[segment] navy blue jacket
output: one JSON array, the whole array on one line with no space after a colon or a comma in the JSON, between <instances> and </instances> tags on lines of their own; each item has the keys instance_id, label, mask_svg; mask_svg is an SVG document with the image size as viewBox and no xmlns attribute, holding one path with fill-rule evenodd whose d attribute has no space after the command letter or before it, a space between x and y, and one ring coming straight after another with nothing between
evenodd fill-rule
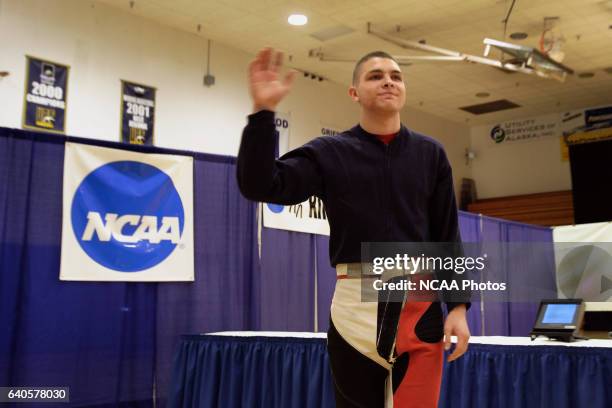
<instances>
[{"instance_id":1,"label":"navy blue jacket","mask_svg":"<svg viewBox=\"0 0 612 408\"><path fill-rule=\"evenodd\" d=\"M456 242L460 240L457 211L450 164L440 142L410 130L402 125L399 134L387 145L358 125L338 135L319 137L275 160L275 135L274 112L261 111L248 116L248 123L243 132L237 163L237 177L240 190L246 198L256 201L288 205L303 202L314 194L324 202L330 226L330 264L361 262L361 242Z\"/></svg>"}]
</instances>

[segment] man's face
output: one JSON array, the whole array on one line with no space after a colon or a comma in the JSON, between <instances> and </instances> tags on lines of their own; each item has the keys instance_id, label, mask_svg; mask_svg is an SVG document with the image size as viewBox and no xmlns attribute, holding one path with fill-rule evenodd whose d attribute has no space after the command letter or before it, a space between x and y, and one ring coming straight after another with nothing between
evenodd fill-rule
<instances>
[{"instance_id":1,"label":"man's face","mask_svg":"<svg viewBox=\"0 0 612 408\"><path fill-rule=\"evenodd\" d=\"M364 110L375 112L399 112L405 104L406 94L405 87L402 74L397 63L391 59L375 57L368 60L362 64L359 70L359 78L357 83L350 87L349 94L354 101L359 103Z\"/></svg>"}]
</instances>

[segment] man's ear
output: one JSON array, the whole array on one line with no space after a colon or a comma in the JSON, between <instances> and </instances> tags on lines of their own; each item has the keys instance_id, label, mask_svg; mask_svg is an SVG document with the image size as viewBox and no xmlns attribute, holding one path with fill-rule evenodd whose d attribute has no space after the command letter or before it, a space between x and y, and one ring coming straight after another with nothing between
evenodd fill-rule
<instances>
[{"instance_id":1,"label":"man's ear","mask_svg":"<svg viewBox=\"0 0 612 408\"><path fill-rule=\"evenodd\" d=\"M354 86L350 86L348 91L349 95L354 102L359 102L359 97L356 89Z\"/></svg>"}]
</instances>

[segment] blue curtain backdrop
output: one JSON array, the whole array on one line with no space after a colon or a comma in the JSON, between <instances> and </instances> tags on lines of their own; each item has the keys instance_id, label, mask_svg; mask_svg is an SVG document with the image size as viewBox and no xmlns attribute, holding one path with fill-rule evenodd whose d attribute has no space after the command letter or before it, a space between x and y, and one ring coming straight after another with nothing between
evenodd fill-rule
<instances>
[{"instance_id":1,"label":"blue curtain backdrop","mask_svg":"<svg viewBox=\"0 0 612 408\"><path fill-rule=\"evenodd\" d=\"M482 243L481 224L481 217L475 214L463 212L459 212L459 224L461 237L463 242L473 244ZM483 319L482 308L483 306L480 302L474 301L467 313L467 319L469 328L472 335L483 335ZM465 255L475 257L480 256L480 253L470 253L470 250L475 251L477 248L471 245L467 247Z\"/></svg>"},{"instance_id":2,"label":"blue curtain backdrop","mask_svg":"<svg viewBox=\"0 0 612 408\"><path fill-rule=\"evenodd\" d=\"M495 253L501 249L503 253L497 253L497 262L490 264L489 273L497 279L508 282L510 290L516 290L521 286L530 285L541 288L549 288L550 292L556 288L555 275L554 254L552 242L552 230L548 228L529 225L482 216L482 247L484 252ZM533 326L539 303L486 301L482 306L484 310L484 335L527 336ZM529 245L511 245L518 242L527 243L537 243L537 248L532 251L528 251ZM499 246L500 242L509 243L509 245ZM547 246L549 251L543 251ZM517 248L521 250L518 254Z\"/></svg>"},{"instance_id":3,"label":"blue curtain backdrop","mask_svg":"<svg viewBox=\"0 0 612 408\"><path fill-rule=\"evenodd\" d=\"M256 242L257 232L256 205L242 198L235 182L235 162L234 158L196 154L194 163L195 265L196 280L192 283L157 283L157 301L155 305L157 318L156 338L157 342L155 376L158 395L163 405L171 379L173 356L178 344L180 335L230 330L258 330L261 309L253 306L261 304L257 286L261 279Z\"/></svg>"},{"instance_id":4,"label":"blue curtain backdrop","mask_svg":"<svg viewBox=\"0 0 612 408\"><path fill-rule=\"evenodd\" d=\"M314 331L314 237L310 234L263 228L261 240L261 272L258 282L261 312L260 330L283 331Z\"/></svg>"},{"instance_id":5,"label":"blue curtain backdrop","mask_svg":"<svg viewBox=\"0 0 612 408\"><path fill-rule=\"evenodd\" d=\"M329 325L331 303L336 282L336 273L335 269L331 267L329 257L329 236L315 235L316 247L317 300L317 310L318 332L327 332Z\"/></svg>"},{"instance_id":6,"label":"blue curtain backdrop","mask_svg":"<svg viewBox=\"0 0 612 408\"><path fill-rule=\"evenodd\" d=\"M259 330L260 302L256 284L261 279L257 259L256 205L242 198L235 183L235 163L233 158L95 141L0 128L0 384L4 386L42 385L69 386L71 405L116 405L122 403L151 405L155 386L158 405L163 407L167 394L173 355L181 334L228 330ZM59 275L64 144L65 140L144 152L188 154L194 156L195 255L196 281L192 283L127 283L59 282Z\"/></svg>"},{"instance_id":7,"label":"blue curtain backdrop","mask_svg":"<svg viewBox=\"0 0 612 408\"><path fill-rule=\"evenodd\" d=\"M505 241L512 243L533 243L538 247L531 250L522 250L525 246L521 246L515 250L508 265L509 271L508 276L509 286L515 290L528 290L527 286L538 288L556 288L554 252L552 237L552 229L513 222L504 222ZM526 336L531 330L536 319L539 302L512 302L508 305L508 321L509 327L508 334L514 336ZM525 275L525 271L530 271L529 277Z\"/></svg>"},{"instance_id":8,"label":"blue curtain backdrop","mask_svg":"<svg viewBox=\"0 0 612 408\"><path fill-rule=\"evenodd\" d=\"M313 331L327 331L329 308L335 283L335 271L329 266L328 237L267 229L262 230L261 259L258 254L256 204L242 198L235 183L235 158L97 141L0 128L0 385L18 386L36 384L70 386L72 405L151 404L154 388L158 406L164 406L167 398L173 357L181 335L226 330L268 330ZM196 257L196 281L192 283L107 283L59 281L63 161L64 143L68 141L145 152L192 155L194 159L194 189ZM536 304L487 304L482 306L475 303L467 316L473 334L525 335L533 320ZM465 242L514 241L551 242L551 230L461 213L460 226ZM554 284L552 250L551 257L529 262L541 262L543 281ZM500 271L505 276L525 278L520 269L510 270L511 264L505 264Z\"/></svg>"},{"instance_id":9,"label":"blue curtain backdrop","mask_svg":"<svg viewBox=\"0 0 612 408\"><path fill-rule=\"evenodd\" d=\"M73 404L101 404L117 401L130 401L151 399L155 340L155 286L144 284L59 282L63 158L64 138L51 136L39 137L29 132L1 129L0 136L0 383L4 386L50 385L70 387Z\"/></svg>"}]
</instances>

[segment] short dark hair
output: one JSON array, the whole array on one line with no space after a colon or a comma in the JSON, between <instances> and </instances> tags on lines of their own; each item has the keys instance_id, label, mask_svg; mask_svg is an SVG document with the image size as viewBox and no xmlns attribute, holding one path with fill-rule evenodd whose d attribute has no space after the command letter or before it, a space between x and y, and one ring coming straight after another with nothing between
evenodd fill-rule
<instances>
[{"instance_id":1,"label":"short dark hair","mask_svg":"<svg viewBox=\"0 0 612 408\"><path fill-rule=\"evenodd\" d=\"M397 61L389 54L383 51L374 51L365 55L359 59L354 68L353 72L352 81L354 86L358 81L360 72L361 65L367 61L373 58L383 58L392 60L397 63Z\"/></svg>"}]
</instances>

